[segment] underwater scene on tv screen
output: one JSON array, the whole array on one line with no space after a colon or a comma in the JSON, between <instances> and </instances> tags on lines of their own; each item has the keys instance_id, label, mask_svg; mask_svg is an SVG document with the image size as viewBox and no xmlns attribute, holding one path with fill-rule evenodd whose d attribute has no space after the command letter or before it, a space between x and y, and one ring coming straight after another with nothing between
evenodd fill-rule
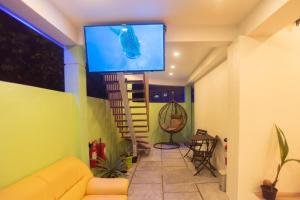
<instances>
[{"instance_id":1,"label":"underwater scene on tv screen","mask_svg":"<svg viewBox=\"0 0 300 200\"><path fill-rule=\"evenodd\" d=\"M134 25L90 26L84 27L85 31L86 55L88 68L90 72L109 72L132 71L160 71L164 70L164 24L148 24L146 25Z\"/></svg>"}]
</instances>

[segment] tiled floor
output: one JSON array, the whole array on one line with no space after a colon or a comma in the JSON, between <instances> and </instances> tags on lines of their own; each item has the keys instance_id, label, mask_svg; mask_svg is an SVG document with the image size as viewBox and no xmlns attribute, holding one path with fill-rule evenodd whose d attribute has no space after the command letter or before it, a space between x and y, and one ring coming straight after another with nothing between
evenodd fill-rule
<instances>
[{"instance_id":1,"label":"tiled floor","mask_svg":"<svg viewBox=\"0 0 300 200\"><path fill-rule=\"evenodd\" d=\"M182 157L187 150L186 147L174 150L164 150L152 149L149 155L141 158L141 159L138 163L131 182L129 192L129 200L228 200L227 195L219 190L219 179L214 177L208 172L204 170L197 176L192 176L195 172L194 165L187 159Z\"/></svg>"}]
</instances>

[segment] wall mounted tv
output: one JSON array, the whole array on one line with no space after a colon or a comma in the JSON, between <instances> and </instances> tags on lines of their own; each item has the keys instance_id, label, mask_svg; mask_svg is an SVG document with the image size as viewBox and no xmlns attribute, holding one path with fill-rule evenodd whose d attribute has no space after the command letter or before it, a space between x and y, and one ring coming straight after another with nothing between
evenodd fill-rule
<instances>
[{"instance_id":1,"label":"wall mounted tv","mask_svg":"<svg viewBox=\"0 0 300 200\"><path fill-rule=\"evenodd\" d=\"M115 72L127 72L150 71L163 71L165 63L165 28L164 24L123 24L119 25L108 25L86 26L84 27L85 35L86 54L87 60L87 65L89 72L100 72L104 73Z\"/></svg>"}]
</instances>

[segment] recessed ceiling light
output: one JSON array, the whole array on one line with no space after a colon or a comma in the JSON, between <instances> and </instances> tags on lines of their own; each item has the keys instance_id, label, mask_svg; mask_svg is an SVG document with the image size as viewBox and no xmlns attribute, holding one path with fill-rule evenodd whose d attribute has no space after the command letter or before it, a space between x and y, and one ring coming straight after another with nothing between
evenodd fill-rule
<instances>
[{"instance_id":1,"label":"recessed ceiling light","mask_svg":"<svg viewBox=\"0 0 300 200\"><path fill-rule=\"evenodd\" d=\"M176 57L180 56L180 52L175 51L175 52L172 54Z\"/></svg>"},{"instance_id":2,"label":"recessed ceiling light","mask_svg":"<svg viewBox=\"0 0 300 200\"><path fill-rule=\"evenodd\" d=\"M172 76L173 76L173 72L170 72L169 75Z\"/></svg>"},{"instance_id":3,"label":"recessed ceiling light","mask_svg":"<svg viewBox=\"0 0 300 200\"><path fill-rule=\"evenodd\" d=\"M171 69L175 69L175 65L171 65L170 67Z\"/></svg>"}]
</instances>

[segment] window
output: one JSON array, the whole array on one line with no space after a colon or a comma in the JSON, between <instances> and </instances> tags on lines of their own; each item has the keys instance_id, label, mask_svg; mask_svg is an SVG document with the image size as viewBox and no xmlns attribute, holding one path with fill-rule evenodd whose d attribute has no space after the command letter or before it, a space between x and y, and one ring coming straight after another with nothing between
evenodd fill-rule
<instances>
[{"instance_id":1,"label":"window","mask_svg":"<svg viewBox=\"0 0 300 200\"><path fill-rule=\"evenodd\" d=\"M6 13L0 10L0 80L33 86L60 91L64 91L64 53L63 48L41 35Z\"/></svg>"}]
</instances>

